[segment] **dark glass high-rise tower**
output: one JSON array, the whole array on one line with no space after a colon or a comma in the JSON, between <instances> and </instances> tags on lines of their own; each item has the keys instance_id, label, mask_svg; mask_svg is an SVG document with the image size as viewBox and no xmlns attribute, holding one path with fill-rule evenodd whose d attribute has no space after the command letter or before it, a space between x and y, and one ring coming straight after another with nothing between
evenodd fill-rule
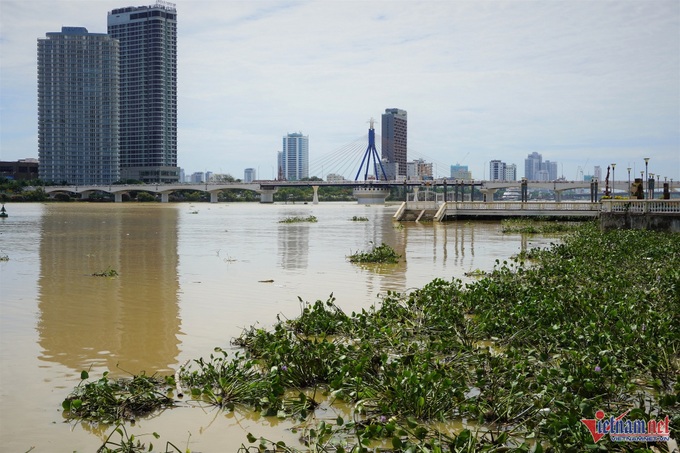
<instances>
[{"instance_id":1,"label":"dark glass high-rise tower","mask_svg":"<svg viewBox=\"0 0 680 453\"><path fill-rule=\"evenodd\" d=\"M89 33L84 27L62 27L62 31L47 33L45 38L38 39L37 49L39 177L45 181L78 185L110 184L119 180L119 73L118 42L103 33Z\"/></svg>"},{"instance_id":2,"label":"dark glass high-rise tower","mask_svg":"<svg viewBox=\"0 0 680 453\"><path fill-rule=\"evenodd\" d=\"M109 11L107 22L108 34L120 42L120 167L122 179L133 179L148 183L153 182L176 182L180 179L177 164L177 15L174 4L159 0L152 6L126 7Z\"/></svg>"},{"instance_id":3,"label":"dark glass high-rise tower","mask_svg":"<svg viewBox=\"0 0 680 453\"><path fill-rule=\"evenodd\" d=\"M407 111L394 108L392 109L386 109L382 117L382 145L381 143L382 158L387 162L391 177L401 176L406 177L407 173ZM395 163L397 168L392 168Z\"/></svg>"}]
</instances>

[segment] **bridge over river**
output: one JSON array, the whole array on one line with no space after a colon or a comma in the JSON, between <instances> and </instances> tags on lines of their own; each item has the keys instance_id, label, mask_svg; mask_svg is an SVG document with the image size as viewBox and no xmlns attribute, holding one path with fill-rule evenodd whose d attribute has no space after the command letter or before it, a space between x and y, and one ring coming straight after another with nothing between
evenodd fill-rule
<instances>
[{"instance_id":1,"label":"bridge over river","mask_svg":"<svg viewBox=\"0 0 680 453\"><path fill-rule=\"evenodd\" d=\"M122 202L124 194L141 191L159 195L161 202L169 202L169 197L172 193L184 191L196 191L210 193L210 202L218 203L218 193L228 190L249 190L260 194L260 203L272 203L274 194L279 188L292 187L310 187L314 190L313 202L318 203L318 187L354 187L354 194L358 201L368 203L384 202L392 187L402 187L412 192L417 200L419 191L423 190L436 192L446 200L457 200L459 192L462 201L463 193L474 187L482 193L485 200L492 200L495 192L501 188L521 188L522 181L496 181L437 179L435 180L412 180L396 181L392 180L338 181L298 181L260 180L249 183L240 182L187 184L153 184L44 186L43 190L52 197L60 193L79 194L82 199L87 199L93 193L106 193L114 195L115 202ZM596 183L580 181L526 181L527 189L543 189L553 191L557 201L561 201L563 192L578 189L588 189L592 192L591 201L597 201L606 189ZM629 186L627 181L615 181L611 185L613 195L620 194L628 195ZM671 193L680 189L680 185L676 180L670 188Z\"/></svg>"}]
</instances>

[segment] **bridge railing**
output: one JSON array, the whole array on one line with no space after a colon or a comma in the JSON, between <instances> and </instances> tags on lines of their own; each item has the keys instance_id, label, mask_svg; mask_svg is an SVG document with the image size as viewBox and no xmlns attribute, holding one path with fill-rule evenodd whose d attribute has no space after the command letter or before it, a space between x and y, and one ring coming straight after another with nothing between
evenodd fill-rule
<instances>
[{"instance_id":1,"label":"bridge railing","mask_svg":"<svg viewBox=\"0 0 680 453\"><path fill-rule=\"evenodd\" d=\"M673 214L680 215L680 199L666 200L601 200L601 212L612 213L619 213L623 214L628 213L643 214L647 213L662 214Z\"/></svg>"},{"instance_id":2,"label":"bridge railing","mask_svg":"<svg viewBox=\"0 0 680 453\"><path fill-rule=\"evenodd\" d=\"M447 209L457 210L504 211L521 211L530 210L553 211L599 211L600 207L597 203L583 202L521 202L504 201L500 202L447 202Z\"/></svg>"}]
</instances>

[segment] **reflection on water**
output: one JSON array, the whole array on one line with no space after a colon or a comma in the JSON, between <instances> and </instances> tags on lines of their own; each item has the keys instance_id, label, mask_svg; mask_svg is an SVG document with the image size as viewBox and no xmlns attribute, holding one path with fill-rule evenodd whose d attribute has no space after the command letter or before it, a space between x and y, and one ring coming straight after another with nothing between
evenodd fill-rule
<instances>
[{"instance_id":1,"label":"reflection on water","mask_svg":"<svg viewBox=\"0 0 680 453\"><path fill-rule=\"evenodd\" d=\"M170 371L179 351L178 283L177 226L177 210L135 209L132 215L108 209L106 205L95 205L86 210L52 205L42 218L40 238L40 266L37 328L42 349L41 360L58 362L76 371L102 365L113 372L119 364L123 370L134 373L149 369ZM120 274L116 278L91 276L109 269L115 270Z\"/></svg>"}]
</instances>

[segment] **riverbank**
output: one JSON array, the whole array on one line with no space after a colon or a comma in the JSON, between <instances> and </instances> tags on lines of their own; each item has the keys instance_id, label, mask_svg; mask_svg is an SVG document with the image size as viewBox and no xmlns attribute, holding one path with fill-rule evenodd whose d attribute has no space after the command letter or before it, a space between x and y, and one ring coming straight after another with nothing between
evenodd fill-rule
<instances>
[{"instance_id":1,"label":"riverbank","mask_svg":"<svg viewBox=\"0 0 680 453\"><path fill-rule=\"evenodd\" d=\"M535 249L498 264L492 273L473 283L438 279L410 293L388 293L377 307L346 315L331 299L303 305L300 318L280 321L271 329L251 327L233 342L242 350L236 355L219 348L209 360L197 360L180 370L170 388L194 399L230 410L247 407L271 416L295 420L305 445L278 445L280 451L333 449L341 444L347 451L360 443L404 450L410 446L448 451L579 451L596 447L586 422L626 413L625 420L669 420L669 436L676 439L680 418L680 236L643 231L615 231L603 233L590 223L548 250ZM614 442L609 435L598 440L596 448L611 451L649 451L650 443ZM277 439L263 440L256 431L243 441L272 448ZM665 442L660 436L655 446L664 452Z\"/></svg>"}]
</instances>

